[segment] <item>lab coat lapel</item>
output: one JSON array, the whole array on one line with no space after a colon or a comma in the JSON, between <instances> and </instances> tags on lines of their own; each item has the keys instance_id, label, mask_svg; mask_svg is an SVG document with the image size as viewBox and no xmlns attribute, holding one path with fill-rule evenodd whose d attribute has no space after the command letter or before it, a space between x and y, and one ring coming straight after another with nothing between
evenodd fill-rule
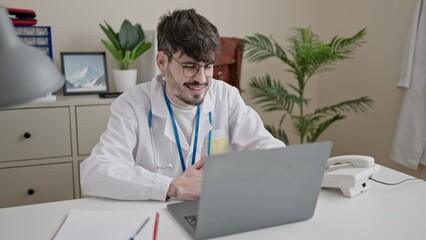
<instances>
[{"instance_id":1,"label":"lab coat lapel","mask_svg":"<svg viewBox=\"0 0 426 240\"><path fill-rule=\"evenodd\" d=\"M165 124L161 124L164 128L164 135L172 142L176 145L176 140L173 128L172 120L168 111L166 103L164 98L162 78L158 77L152 81L150 92L151 99L152 115L162 119L162 121L165 121ZM183 150L188 151L190 145L187 143L183 134L178 127L178 130L181 146Z\"/></svg>"},{"instance_id":2,"label":"lab coat lapel","mask_svg":"<svg viewBox=\"0 0 426 240\"><path fill-rule=\"evenodd\" d=\"M197 156L196 155L195 162L196 162L200 159L201 155L200 154L202 151L203 143L209 132L212 128L212 125L210 124L209 117L209 113L213 111L214 106L214 102L210 93L210 91L209 90L202 104L201 105L200 114L200 118L198 134L197 148L196 152ZM192 140L190 146L188 146L188 153L185 161L186 165L186 166L190 166L192 160L193 150L195 142L193 141ZM193 131L192 138L193 139L194 139L195 131ZM180 133L181 139L184 137L182 133L181 135ZM194 130L195 128L195 123L194 125ZM183 146L182 144L182 148L184 148Z\"/></svg>"},{"instance_id":3,"label":"lab coat lapel","mask_svg":"<svg viewBox=\"0 0 426 240\"><path fill-rule=\"evenodd\" d=\"M201 152L203 146L202 142L203 143L208 134L212 128L212 126L210 123L209 118L209 114L211 111L213 115L214 102L211 95L209 90L206 96L202 105L201 104L200 124L199 128L198 139L197 152Z\"/></svg>"}]
</instances>

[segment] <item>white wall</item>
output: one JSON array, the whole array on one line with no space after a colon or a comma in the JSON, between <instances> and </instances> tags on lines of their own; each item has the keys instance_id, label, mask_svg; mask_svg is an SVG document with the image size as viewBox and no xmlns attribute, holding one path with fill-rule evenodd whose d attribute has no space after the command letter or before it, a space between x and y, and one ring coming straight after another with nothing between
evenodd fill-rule
<instances>
[{"instance_id":1,"label":"white wall","mask_svg":"<svg viewBox=\"0 0 426 240\"><path fill-rule=\"evenodd\" d=\"M99 39L105 38L98 24L105 20L117 30L124 19L129 19L132 23L137 22L141 23L144 29L155 29L160 16L177 8L195 8L201 14L205 16L217 26L222 36L230 36L243 37L258 31L268 35L273 34L276 39L283 41L289 28L293 26L305 26L311 24L317 17L317 11L311 5L309 0L291 0L287 1L273 0L260 1L254 0L237 0L229 1L221 0L217 1L175 0L158 1L154 0L136 0L116 1L94 0L87 1L79 0L72 1L60 0L4 0L1 4L7 7L34 9L37 13L38 25L52 25L53 37L54 61L60 67L60 51L106 51ZM252 76L257 69L267 72L273 72L276 68L272 63L262 66L245 66L243 77ZM115 68L116 64L108 54L108 59L109 70ZM306 17L301 17L299 12L307 12Z\"/></svg>"},{"instance_id":2,"label":"white wall","mask_svg":"<svg viewBox=\"0 0 426 240\"><path fill-rule=\"evenodd\" d=\"M334 143L333 154L364 154L373 156L380 163L417 176L426 177L426 170L423 166L416 172L395 164L390 159L390 151L397 122L402 98L402 90L396 87L406 38L416 0L407 0L403 1L397 0L323 0L321 20L322 33L325 38L330 38L336 34L346 36L353 34L357 28L367 27L368 33L366 38L367 42L356 54L354 59L345 61L337 65L335 71L319 76L319 103L324 105L362 96L370 96L375 102L374 107L366 114L352 115L347 119L333 126L324 134L323 139L332 139Z\"/></svg>"},{"instance_id":3,"label":"white wall","mask_svg":"<svg viewBox=\"0 0 426 240\"><path fill-rule=\"evenodd\" d=\"M0 4L7 7L24 8L36 10L39 25L52 25L53 37L54 60L59 68L60 62L59 52L64 51L106 51L99 39L104 38L98 24L106 20L117 30L123 19L141 23L144 29L154 29L161 15L178 7L182 8L193 7L217 26L222 36L231 36L242 37L258 32L272 36L284 46L291 27L304 27L309 26L327 42L333 35L348 36L353 34L362 27L368 27L367 43L356 54L353 60L347 60L336 65L335 71L316 76L310 85L307 93L314 101L312 106L329 104L361 96L369 96L375 100L374 108L366 114L351 115L348 119L334 125L325 133L322 139L331 139L334 143L333 154L341 154L352 153L373 155L378 162L408 172L408 170L391 163L389 159L390 146L398 117L402 92L395 87L405 39L415 0L266 0L219 0L215 1L177 0L156 1L152 0L138 0L116 1L94 0L87 1L79 0L70 1L62 0L3 0ZM295 81L285 72L284 65L273 59L259 64L243 63L242 88L247 90L247 84L252 76L259 76L269 73L275 78L288 82ZM266 123L277 123L280 115L260 113ZM109 72L117 66L107 52ZM245 92L242 96L251 104L249 93ZM426 176L426 171L409 173ZM136 67L140 68L141 63L137 62Z\"/></svg>"}]
</instances>

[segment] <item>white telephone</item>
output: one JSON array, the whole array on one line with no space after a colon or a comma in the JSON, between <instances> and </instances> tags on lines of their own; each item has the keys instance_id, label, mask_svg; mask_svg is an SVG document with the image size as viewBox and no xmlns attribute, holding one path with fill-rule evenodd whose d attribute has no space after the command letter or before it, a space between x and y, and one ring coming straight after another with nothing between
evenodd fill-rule
<instances>
[{"instance_id":1,"label":"white telephone","mask_svg":"<svg viewBox=\"0 0 426 240\"><path fill-rule=\"evenodd\" d=\"M333 188L340 188L343 193L346 197L353 197L371 188L371 183L368 181L370 177L374 176L380 169L379 165L374 164L374 158L369 156L359 155L343 155L341 156L333 157L328 160L324 178L322 183L322 187Z\"/></svg>"}]
</instances>

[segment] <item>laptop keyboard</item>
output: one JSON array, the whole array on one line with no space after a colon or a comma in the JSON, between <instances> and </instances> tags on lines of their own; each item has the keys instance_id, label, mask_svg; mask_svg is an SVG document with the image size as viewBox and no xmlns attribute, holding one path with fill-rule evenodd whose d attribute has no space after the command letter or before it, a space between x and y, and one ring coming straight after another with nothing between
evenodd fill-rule
<instances>
[{"instance_id":1,"label":"laptop keyboard","mask_svg":"<svg viewBox=\"0 0 426 240\"><path fill-rule=\"evenodd\" d=\"M187 215L189 216L184 216L184 219L195 229L196 229L197 221L197 219L198 215Z\"/></svg>"}]
</instances>

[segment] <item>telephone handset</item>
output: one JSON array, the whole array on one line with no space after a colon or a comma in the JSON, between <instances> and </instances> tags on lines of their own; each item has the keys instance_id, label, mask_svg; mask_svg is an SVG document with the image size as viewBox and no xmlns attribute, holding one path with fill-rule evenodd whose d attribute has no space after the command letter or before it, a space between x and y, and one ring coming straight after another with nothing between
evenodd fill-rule
<instances>
[{"instance_id":1,"label":"telephone handset","mask_svg":"<svg viewBox=\"0 0 426 240\"><path fill-rule=\"evenodd\" d=\"M353 167L362 168L372 167L374 164L374 158L369 156L361 155L341 155L343 156L339 156L333 157L328 159L327 166L327 168L334 166L338 166L340 164L349 164L353 166Z\"/></svg>"},{"instance_id":2,"label":"telephone handset","mask_svg":"<svg viewBox=\"0 0 426 240\"><path fill-rule=\"evenodd\" d=\"M345 196L352 197L357 195L371 188L371 185L369 181L370 177L374 176L380 169L379 165L374 164L374 158L369 156L361 155L343 155L330 158L328 160L324 177L322 187L335 188L340 188Z\"/></svg>"}]
</instances>

